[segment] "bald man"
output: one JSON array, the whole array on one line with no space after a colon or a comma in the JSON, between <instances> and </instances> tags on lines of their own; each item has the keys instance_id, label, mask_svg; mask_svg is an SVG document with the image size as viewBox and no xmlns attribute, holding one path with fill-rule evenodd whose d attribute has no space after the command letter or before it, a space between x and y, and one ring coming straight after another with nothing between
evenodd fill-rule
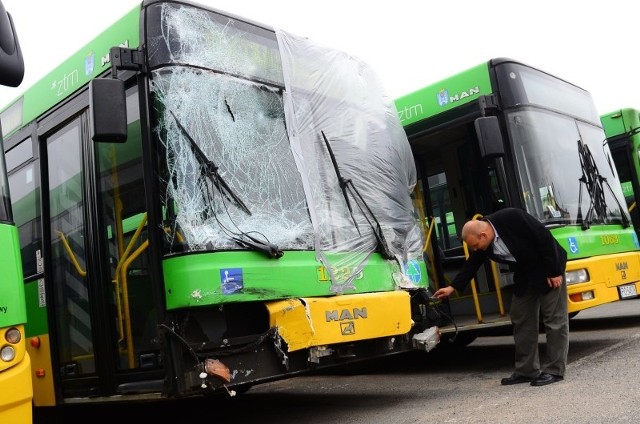
<instances>
[{"instance_id":1,"label":"bald man","mask_svg":"<svg viewBox=\"0 0 640 424\"><path fill-rule=\"evenodd\" d=\"M512 375L501 380L502 385L529 383L533 386L544 386L564 379L568 352L568 337L569 333L566 284L564 276L566 267L567 254L550 232L540 221L523 210L514 208L505 208L479 219L466 222L463 227L461 237L472 252L450 285L437 290L433 295L440 300L450 296L454 290L463 291L487 258L497 262L508 264L514 278L513 294L510 310L515 346L515 369ZM543 319L546 337L546 357L541 367L538 351L539 316Z\"/></svg>"}]
</instances>

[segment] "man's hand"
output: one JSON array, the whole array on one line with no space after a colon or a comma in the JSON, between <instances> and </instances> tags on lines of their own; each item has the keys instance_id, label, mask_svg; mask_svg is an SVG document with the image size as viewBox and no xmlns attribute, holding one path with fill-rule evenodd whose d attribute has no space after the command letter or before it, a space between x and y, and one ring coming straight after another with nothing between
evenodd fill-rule
<instances>
[{"instance_id":1,"label":"man's hand","mask_svg":"<svg viewBox=\"0 0 640 424\"><path fill-rule=\"evenodd\" d=\"M437 298L438 299L444 299L448 297L452 294L455 289L451 286L447 286L439 289L435 292L433 297Z\"/></svg>"},{"instance_id":2,"label":"man's hand","mask_svg":"<svg viewBox=\"0 0 640 424\"><path fill-rule=\"evenodd\" d=\"M554 288L560 287L562 285L563 277L561 276L558 276L554 277L548 277L547 279L547 283L549 287Z\"/></svg>"}]
</instances>

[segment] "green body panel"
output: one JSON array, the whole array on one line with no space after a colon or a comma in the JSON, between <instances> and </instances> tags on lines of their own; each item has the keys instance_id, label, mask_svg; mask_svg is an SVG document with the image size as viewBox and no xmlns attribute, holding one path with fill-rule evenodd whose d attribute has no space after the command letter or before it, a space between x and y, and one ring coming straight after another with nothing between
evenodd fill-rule
<instances>
[{"instance_id":1,"label":"green body panel","mask_svg":"<svg viewBox=\"0 0 640 424\"><path fill-rule=\"evenodd\" d=\"M49 333L48 327L47 312L44 287L44 280L41 279L25 283L25 294L27 313L27 323L25 326L25 330L26 338Z\"/></svg>"},{"instance_id":2,"label":"green body panel","mask_svg":"<svg viewBox=\"0 0 640 424\"><path fill-rule=\"evenodd\" d=\"M27 320L27 316L24 298L24 286L18 234L16 226L5 224L0 224L0 243L3 247L0 257L0 272L2 276L2 280L0 283L0 327L5 327L20 324L24 324Z\"/></svg>"},{"instance_id":3,"label":"green body panel","mask_svg":"<svg viewBox=\"0 0 640 424\"><path fill-rule=\"evenodd\" d=\"M22 125L26 124L85 85L92 79L109 69L111 65L109 54L110 48L114 46L125 46L131 48L138 48L140 41L139 33L140 5L137 6L106 31L94 39L32 86L23 95L23 113L21 119Z\"/></svg>"},{"instance_id":4,"label":"green body panel","mask_svg":"<svg viewBox=\"0 0 640 424\"><path fill-rule=\"evenodd\" d=\"M602 115L601 120L607 138L623 135L631 131L640 127L640 120L639 111L631 108L625 108Z\"/></svg>"},{"instance_id":5,"label":"green body panel","mask_svg":"<svg viewBox=\"0 0 640 424\"><path fill-rule=\"evenodd\" d=\"M601 120L607 139L612 139L620 137L624 137L628 139L628 143L630 143L631 159L636 175L640 175L640 111L632 108L624 108L619 110L602 115ZM624 195L627 199L633 197L633 187L631 182L625 182L622 186Z\"/></svg>"},{"instance_id":6,"label":"green body panel","mask_svg":"<svg viewBox=\"0 0 640 424\"><path fill-rule=\"evenodd\" d=\"M488 64L484 63L468 70L399 98L395 100L395 105L400 117L403 127L446 111L478 99L479 96L492 93Z\"/></svg>"},{"instance_id":7,"label":"green body panel","mask_svg":"<svg viewBox=\"0 0 640 424\"><path fill-rule=\"evenodd\" d=\"M598 255L605 255L638 250L640 246L637 235L631 226L625 229L621 227L613 225L595 225L586 230L581 230L581 228L576 226L569 226L551 229L553 235L567 252L569 261Z\"/></svg>"},{"instance_id":8,"label":"green body panel","mask_svg":"<svg viewBox=\"0 0 640 424\"><path fill-rule=\"evenodd\" d=\"M621 182L621 186L623 194L625 198L629 198L634 196L633 186L630 180L625 182Z\"/></svg>"},{"instance_id":9,"label":"green body panel","mask_svg":"<svg viewBox=\"0 0 640 424\"><path fill-rule=\"evenodd\" d=\"M179 308L220 304L234 302L260 301L299 297L330 296L335 294L331 289L331 283L325 270L316 259L316 254L312 251L287 251L282 258L266 260L264 255L259 252L206 252L165 258L163 262L167 306L169 310ZM375 253L369 260L363 271L353 282L354 289L343 292L347 294L396 290L393 273L400 269L392 262L383 259ZM411 265L407 274L416 282L416 286L426 287L427 281L426 265L422 261ZM233 278L233 284L223 287L222 281L225 275Z\"/></svg>"}]
</instances>

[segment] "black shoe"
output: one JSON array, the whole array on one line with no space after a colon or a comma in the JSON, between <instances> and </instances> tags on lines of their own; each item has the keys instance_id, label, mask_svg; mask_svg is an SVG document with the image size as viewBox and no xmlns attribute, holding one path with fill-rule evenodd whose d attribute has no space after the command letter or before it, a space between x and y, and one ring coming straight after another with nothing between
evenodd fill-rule
<instances>
[{"instance_id":1,"label":"black shoe","mask_svg":"<svg viewBox=\"0 0 640 424\"><path fill-rule=\"evenodd\" d=\"M513 373L510 377L504 378L501 379L501 384L504 385L510 385L524 383L531 382L535 379L534 378L525 376L519 374Z\"/></svg>"},{"instance_id":2,"label":"black shoe","mask_svg":"<svg viewBox=\"0 0 640 424\"><path fill-rule=\"evenodd\" d=\"M542 386L564 380L562 376L555 375L543 372L536 378L532 380L530 384L533 386Z\"/></svg>"}]
</instances>

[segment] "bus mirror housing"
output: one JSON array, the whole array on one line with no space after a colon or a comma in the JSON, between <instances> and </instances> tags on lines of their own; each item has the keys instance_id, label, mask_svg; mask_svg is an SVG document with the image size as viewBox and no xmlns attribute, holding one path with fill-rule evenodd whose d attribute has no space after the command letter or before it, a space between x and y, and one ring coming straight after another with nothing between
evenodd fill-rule
<instances>
[{"instance_id":1,"label":"bus mirror housing","mask_svg":"<svg viewBox=\"0 0 640 424\"><path fill-rule=\"evenodd\" d=\"M475 119L475 128L482 158L490 158L501 157L505 154L503 141L498 119L497 117L493 116L483 117Z\"/></svg>"},{"instance_id":2,"label":"bus mirror housing","mask_svg":"<svg viewBox=\"0 0 640 424\"><path fill-rule=\"evenodd\" d=\"M90 106L90 113L93 132L93 142L125 143L127 139L127 123L126 100L124 81L112 78L99 78L91 81L89 86Z\"/></svg>"},{"instance_id":3,"label":"bus mirror housing","mask_svg":"<svg viewBox=\"0 0 640 424\"><path fill-rule=\"evenodd\" d=\"M19 86L23 79L25 70L23 57L12 19L9 13L7 13L1 1L0 4L0 85L15 87Z\"/></svg>"}]
</instances>

